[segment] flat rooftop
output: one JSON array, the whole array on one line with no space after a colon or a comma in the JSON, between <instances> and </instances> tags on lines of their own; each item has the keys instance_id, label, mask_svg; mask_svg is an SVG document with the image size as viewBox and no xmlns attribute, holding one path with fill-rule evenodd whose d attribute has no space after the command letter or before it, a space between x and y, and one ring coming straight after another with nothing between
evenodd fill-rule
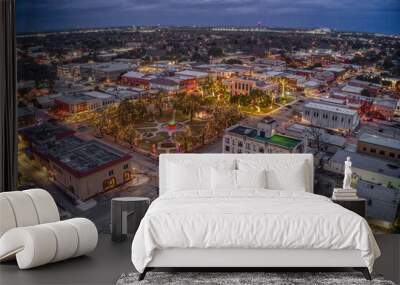
<instances>
[{"instance_id":1,"label":"flat rooftop","mask_svg":"<svg viewBox=\"0 0 400 285\"><path fill-rule=\"evenodd\" d=\"M119 159L125 155L123 153L106 145L93 140L81 144L72 149L68 154L64 154L59 157L60 161L71 167L71 168L80 172L84 172L99 166L102 166L108 163Z\"/></svg>"},{"instance_id":2,"label":"flat rooftop","mask_svg":"<svg viewBox=\"0 0 400 285\"><path fill-rule=\"evenodd\" d=\"M349 85L347 85L341 89L343 90L343 91L352 93L361 94L361 92L365 89L362 87L353 86Z\"/></svg>"},{"instance_id":3,"label":"flat rooftop","mask_svg":"<svg viewBox=\"0 0 400 285\"><path fill-rule=\"evenodd\" d=\"M338 104L345 105L346 101L345 99L340 99L328 97L322 97L321 96L320 101L334 104Z\"/></svg>"},{"instance_id":4,"label":"flat rooftop","mask_svg":"<svg viewBox=\"0 0 400 285\"><path fill-rule=\"evenodd\" d=\"M97 91L88 91L90 92L85 92L82 94L87 95L95 98L102 99L107 99L112 98L112 96L106 93L101 92Z\"/></svg>"},{"instance_id":5,"label":"flat rooftop","mask_svg":"<svg viewBox=\"0 0 400 285\"><path fill-rule=\"evenodd\" d=\"M393 162L386 161L378 158L362 154L347 151L343 150L339 150L330 158L335 162L344 164L344 162L348 156L351 157L352 165L353 167L361 169L372 172L377 173L391 177L400 178L400 165Z\"/></svg>"},{"instance_id":6,"label":"flat rooftop","mask_svg":"<svg viewBox=\"0 0 400 285\"><path fill-rule=\"evenodd\" d=\"M284 73L281 71L269 71L262 73L264 74L271 77L278 76L282 75Z\"/></svg>"},{"instance_id":7,"label":"flat rooftop","mask_svg":"<svg viewBox=\"0 0 400 285\"><path fill-rule=\"evenodd\" d=\"M78 104L93 100L98 99L91 96L83 94L84 93L79 93L77 94L63 95L57 98L56 99L56 100L61 101L68 104Z\"/></svg>"},{"instance_id":8,"label":"flat rooftop","mask_svg":"<svg viewBox=\"0 0 400 285\"><path fill-rule=\"evenodd\" d=\"M135 65L128 63L115 62L112 62L108 63L104 63L106 64L99 63L101 64L96 64L95 69L100 70L106 72L118 72L122 71L122 72L133 68Z\"/></svg>"},{"instance_id":9,"label":"flat rooftop","mask_svg":"<svg viewBox=\"0 0 400 285\"><path fill-rule=\"evenodd\" d=\"M146 76L146 74L139 72L134 71L130 71L122 75L124 77L141 78L142 78Z\"/></svg>"},{"instance_id":10,"label":"flat rooftop","mask_svg":"<svg viewBox=\"0 0 400 285\"><path fill-rule=\"evenodd\" d=\"M342 107L329 104L320 103L314 102L309 102L304 105L304 108L307 108L320 110L338 113L349 115L353 115L357 114L357 111Z\"/></svg>"},{"instance_id":11,"label":"flat rooftop","mask_svg":"<svg viewBox=\"0 0 400 285\"><path fill-rule=\"evenodd\" d=\"M174 80L170 78L162 77L160 77L158 78L153 79L150 81L152 85L153 84L168 86L173 86L171 87L177 86L180 84Z\"/></svg>"},{"instance_id":12,"label":"flat rooftop","mask_svg":"<svg viewBox=\"0 0 400 285\"><path fill-rule=\"evenodd\" d=\"M351 79L349 82L349 84L357 84L362 85L366 87L368 86L369 87L381 87L381 85L379 84L374 83L367 81L356 79Z\"/></svg>"},{"instance_id":13,"label":"flat rooftop","mask_svg":"<svg viewBox=\"0 0 400 285\"><path fill-rule=\"evenodd\" d=\"M269 137L262 137L257 135L257 129L239 125L227 131L229 132L243 136L245 136L263 143L271 144L275 145L289 149L291 149L298 145L298 144L302 142L302 140L278 134L274 134L273 136Z\"/></svg>"},{"instance_id":14,"label":"flat rooftop","mask_svg":"<svg viewBox=\"0 0 400 285\"><path fill-rule=\"evenodd\" d=\"M396 139L389 138L375 135L367 133L364 133L360 136L359 141L376 145L380 146L384 146L390 148L398 150L400 150L400 141Z\"/></svg>"},{"instance_id":15,"label":"flat rooftop","mask_svg":"<svg viewBox=\"0 0 400 285\"><path fill-rule=\"evenodd\" d=\"M262 137L257 137L259 136L255 137L260 140L264 140L264 139L269 143L281 146L283 146L286 148L292 149L300 143L301 143L301 140L278 134L274 134L272 137L268 138Z\"/></svg>"},{"instance_id":16,"label":"flat rooftop","mask_svg":"<svg viewBox=\"0 0 400 285\"><path fill-rule=\"evenodd\" d=\"M85 142L81 139L75 136L71 135L60 139L52 140L51 142L43 143L39 145L35 146L35 148L40 154L47 155L57 158L61 157L69 153L74 148L79 146Z\"/></svg>"},{"instance_id":17,"label":"flat rooftop","mask_svg":"<svg viewBox=\"0 0 400 285\"><path fill-rule=\"evenodd\" d=\"M34 149L34 151L51 160L62 168L65 169L77 177L81 177L86 176L102 169L106 168L119 162L125 161L130 159L130 155L95 140L85 141L75 136L70 136L47 144L43 144Z\"/></svg>"},{"instance_id":18,"label":"flat rooftop","mask_svg":"<svg viewBox=\"0 0 400 285\"><path fill-rule=\"evenodd\" d=\"M175 73L178 75L182 75L196 77L196 78L207 77L208 75L208 73L204 72L197 71L193 70L185 70L181 71Z\"/></svg>"},{"instance_id":19,"label":"flat rooftop","mask_svg":"<svg viewBox=\"0 0 400 285\"><path fill-rule=\"evenodd\" d=\"M328 133L324 129L316 127L311 127L295 123L293 124L286 129L291 132L297 133L298 136L303 136L301 137L307 136L310 140L311 138L312 141L313 137L309 137L312 130L321 134L320 138L322 142L341 147L345 146L346 139L342 136L332 135Z\"/></svg>"},{"instance_id":20,"label":"flat rooftop","mask_svg":"<svg viewBox=\"0 0 400 285\"><path fill-rule=\"evenodd\" d=\"M42 96L37 97L36 99L39 104L42 104L51 103L54 99L59 97L63 95L60 93L55 93L57 94L53 94Z\"/></svg>"},{"instance_id":21,"label":"flat rooftop","mask_svg":"<svg viewBox=\"0 0 400 285\"><path fill-rule=\"evenodd\" d=\"M368 97L358 94L352 93L341 91L333 91L332 94L337 97L346 98L350 97L353 98L357 98L365 100L368 100L371 101L375 99L372 97Z\"/></svg>"},{"instance_id":22,"label":"flat rooftop","mask_svg":"<svg viewBox=\"0 0 400 285\"><path fill-rule=\"evenodd\" d=\"M324 68L324 70L332 72L339 73L346 71L347 70L343 67L333 66L328 67Z\"/></svg>"},{"instance_id":23,"label":"flat rooftop","mask_svg":"<svg viewBox=\"0 0 400 285\"><path fill-rule=\"evenodd\" d=\"M57 123L45 122L45 123L27 128L21 131L22 135L29 141L33 143L39 143L50 139L59 138L71 135L75 132L73 130L62 125Z\"/></svg>"},{"instance_id":24,"label":"flat rooftop","mask_svg":"<svg viewBox=\"0 0 400 285\"><path fill-rule=\"evenodd\" d=\"M312 88L319 87L321 84L321 82L317 80L313 79L311 80L305 81L302 85L305 87Z\"/></svg>"},{"instance_id":25,"label":"flat rooftop","mask_svg":"<svg viewBox=\"0 0 400 285\"><path fill-rule=\"evenodd\" d=\"M388 98L378 98L373 101L374 104L377 105L391 109L395 109L397 105L397 100Z\"/></svg>"},{"instance_id":26,"label":"flat rooftop","mask_svg":"<svg viewBox=\"0 0 400 285\"><path fill-rule=\"evenodd\" d=\"M291 79L301 81L305 81L306 79L306 77L302 76L289 73L286 73L282 76L289 79Z\"/></svg>"}]
</instances>

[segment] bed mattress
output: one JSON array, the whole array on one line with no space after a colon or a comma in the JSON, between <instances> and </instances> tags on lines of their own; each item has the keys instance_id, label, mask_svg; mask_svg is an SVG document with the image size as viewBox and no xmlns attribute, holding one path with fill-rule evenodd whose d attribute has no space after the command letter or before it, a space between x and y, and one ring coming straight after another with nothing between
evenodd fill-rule
<instances>
[{"instance_id":1,"label":"bed mattress","mask_svg":"<svg viewBox=\"0 0 400 285\"><path fill-rule=\"evenodd\" d=\"M358 215L334 203L328 198L311 193L296 191L284 191L260 189L247 189L238 191L214 193L210 194L196 191L173 192L165 194L155 200L142 220L132 244L132 261L138 272L143 272L144 268L153 260L156 250L172 249L287 249L358 250L367 267L372 271L374 261L380 254L379 248L365 219Z\"/></svg>"}]
</instances>

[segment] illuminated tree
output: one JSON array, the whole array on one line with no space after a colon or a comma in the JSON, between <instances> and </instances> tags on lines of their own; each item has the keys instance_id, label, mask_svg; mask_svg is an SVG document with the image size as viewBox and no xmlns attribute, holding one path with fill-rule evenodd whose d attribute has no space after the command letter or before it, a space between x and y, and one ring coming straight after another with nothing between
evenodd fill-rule
<instances>
[{"instance_id":1,"label":"illuminated tree","mask_svg":"<svg viewBox=\"0 0 400 285\"><path fill-rule=\"evenodd\" d=\"M188 95L189 99L189 119L191 123L193 120L194 115L197 111L201 105L202 102L201 97L198 96L194 94L190 94Z\"/></svg>"},{"instance_id":2,"label":"illuminated tree","mask_svg":"<svg viewBox=\"0 0 400 285\"><path fill-rule=\"evenodd\" d=\"M160 92L160 93L156 95L155 100L155 107L157 111L158 109L158 113L160 117L163 115L163 107L166 100L168 96L169 95L164 92Z\"/></svg>"},{"instance_id":3,"label":"illuminated tree","mask_svg":"<svg viewBox=\"0 0 400 285\"><path fill-rule=\"evenodd\" d=\"M281 92L281 97L284 98L285 98L285 94L287 85L287 80L284 78L280 79L279 81Z\"/></svg>"},{"instance_id":4,"label":"illuminated tree","mask_svg":"<svg viewBox=\"0 0 400 285\"><path fill-rule=\"evenodd\" d=\"M123 100L119 105L117 109L117 115L118 123L123 127L125 127L130 124L134 121L134 117L135 111L136 113L135 107L131 100Z\"/></svg>"},{"instance_id":5,"label":"illuminated tree","mask_svg":"<svg viewBox=\"0 0 400 285\"><path fill-rule=\"evenodd\" d=\"M135 143L140 134L134 127L133 125L129 125L126 129L125 127L124 133L126 141L132 146L133 145L135 145Z\"/></svg>"}]
</instances>

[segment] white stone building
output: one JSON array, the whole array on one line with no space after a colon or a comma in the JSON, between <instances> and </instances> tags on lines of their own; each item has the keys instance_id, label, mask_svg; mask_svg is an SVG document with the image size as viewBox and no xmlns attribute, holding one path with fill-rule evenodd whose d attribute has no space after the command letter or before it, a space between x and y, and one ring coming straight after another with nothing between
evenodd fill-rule
<instances>
[{"instance_id":1,"label":"white stone building","mask_svg":"<svg viewBox=\"0 0 400 285\"><path fill-rule=\"evenodd\" d=\"M309 102L304 105L304 109L302 119L303 123L311 125L329 129L333 129L343 131L352 131L358 126L359 122L359 116L357 111L349 109L345 107L331 104L313 102Z\"/></svg>"},{"instance_id":2,"label":"white stone building","mask_svg":"<svg viewBox=\"0 0 400 285\"><path fill-rule=\"evenodd\" d=\"M100 100L101 104L101 108L104 108L115 103L116 103L115 97L109 94L97 91L88 91L90 92L85 92L82 94L90 96L99 100Z\"/></svg>"},{"instance_id":3,"label":"white stone building","mask_svg":"<svg viewBox=\"0 0 400 285\"><path fill-rule=\"evenodd\" d=\"M274 129L277 121L270 119L264 119L258 123L257 128L254 128L237 124L226 129L223 139L223 153L303 153L305 150L305 145L303 140L275 133Z\"/></svg>"}]
</instances>

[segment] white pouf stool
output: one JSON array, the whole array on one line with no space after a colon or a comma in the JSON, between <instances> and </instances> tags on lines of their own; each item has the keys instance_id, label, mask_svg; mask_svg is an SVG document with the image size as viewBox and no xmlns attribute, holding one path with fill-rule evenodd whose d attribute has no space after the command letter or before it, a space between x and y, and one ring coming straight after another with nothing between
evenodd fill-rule
<instances>
[{"instance_id":1,"label":"white pouf stool","mask_svg":"<svg viewBox=\"0 0 400 285\"><path fill-rule=\"evenodd\" d=\"M76 218L63 221L59 221L59 215L58 210L54 201L50 194L46 191L41 189L31 189L31 190L8 192L0 193L0 261L5 261L16 258L18 265L20 269L26 269L83 255L93 251L96 247L98 239L98 233L96 227L90 220L83 218Z\"/></svg>"}]
</instances>

